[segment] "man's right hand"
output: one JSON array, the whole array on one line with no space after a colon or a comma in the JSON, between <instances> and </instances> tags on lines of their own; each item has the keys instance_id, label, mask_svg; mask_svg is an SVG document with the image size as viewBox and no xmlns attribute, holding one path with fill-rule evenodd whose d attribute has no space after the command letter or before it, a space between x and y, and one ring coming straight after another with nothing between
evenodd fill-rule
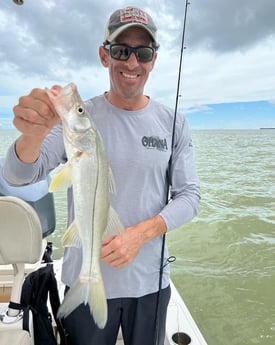
<instances>
[{"instance_id":1,"label":"man's right hand","mask_svg":"<svg viewBox=\"0 0 275 345\"><path fill-rule=\"evenodd\" d=\"M14 126L24 135L37 137L44 138L55 124L56 124L61 120L55 111L53 106L45 90L36 88L32 90L29 95L20 97L18 105L13 108L14 114Z\"/></svg>"},{"instance_id":2,"label":"man's right hand","mask_svg":"<svg viewBox=\"0 0 275 345\"><path fill-rule=\"evenodd\" d=\"M15 127L22 133L21 137L16 141L16 152L21 161L27 163L33 163L39 156L40 148L43 141L46 136L52 128L54 126L61 121L53 106L45 90L36 88L31 91L29 95L20 97L19 102L13 109L14 113L14 118L13 122Z\"/></svg>"}]
</instances>

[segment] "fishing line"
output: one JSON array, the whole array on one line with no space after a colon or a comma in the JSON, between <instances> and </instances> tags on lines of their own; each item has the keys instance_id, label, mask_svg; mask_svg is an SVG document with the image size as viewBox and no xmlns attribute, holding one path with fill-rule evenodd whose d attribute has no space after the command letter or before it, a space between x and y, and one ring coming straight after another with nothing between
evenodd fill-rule
<instances>
[{"instance_id":1,"label":"fishing line","mask_svg":"<svg viewBox=\"0 0 275 345\"><path fill-rule=\"evenodd\" d=\"M171 152L170 158L168 163L167 180L167 185L166 204L168 204L170 199L170 190L169 186L171 183L171 173L172 159L175 137L175 130L177 114L178 106L178 102L180 95L179 95L181 79L183 58L185 36L187 13L188 5L190 4L189 0L185 0L185 8L183 25L182 34L180 56L178 73L177 84L176 96L174 114L173 124L172 129ZM162 239L161 258L160 262L159 283L158 293L157 300L156 308L155 333L155 339L154 344L159 345L160 328L159 327L159 316L161 297L163 271L166 266L172 262L173 262L177 259L173 256L169 257L164 264L164 256L165 248L166 236L167 235L163 234Z\"/></svg>"}]
</instances>

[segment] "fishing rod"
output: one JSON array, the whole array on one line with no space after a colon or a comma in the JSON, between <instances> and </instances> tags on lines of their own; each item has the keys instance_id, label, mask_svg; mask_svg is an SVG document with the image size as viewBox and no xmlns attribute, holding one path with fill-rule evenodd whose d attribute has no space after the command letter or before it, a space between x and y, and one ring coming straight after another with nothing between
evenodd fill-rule
<instances>
[{"instance_id":1,"label":"fishing rod","mask_svg":"<svg viewBox=\"0 0 275 345\"><path fill-rule=\"evenodd\" d=\"M167 184L166 205L169 201L170 189L169 187L171 179L171 173L172 157L175 138L175 130L177 115L178 108L178 104L181 80L183 59L183 55L185 47L184 45L186 28L187 14L188 5L190 4L190 0L185 0L185 7L183 24L182 33L181 45L179 65L177 83L176 95L174 113L173 123L172 130L171 151L171 155L168 163L167 180ZM155 337L154 345L159 345L159 338L160 334L159 319L160 308L161 296L162 285L163 271L166 266L170 263L175 261L177 259L173 256L169 257L166 263L164 263L164 254L165 248L166 236L167 235L163 234L162 239L161 258L160 262L159 283L157 302L156 306Z\"/></svg>"}]
</instances>

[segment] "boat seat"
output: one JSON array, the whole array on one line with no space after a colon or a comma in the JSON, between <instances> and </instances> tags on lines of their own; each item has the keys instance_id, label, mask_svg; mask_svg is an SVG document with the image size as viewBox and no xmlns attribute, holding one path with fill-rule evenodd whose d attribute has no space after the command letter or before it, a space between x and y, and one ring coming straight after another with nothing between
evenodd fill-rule
<instances>
[{"instance_id":1,"label":"boat seat","mask_svg":"<svg viewBox=\"0 0 275 345\"><path fill-rule=\"evenodd\" d=\"M50 235L55 230L56 224L56 218L54 200L53 193L47 193L44 195L39 199L34 201L26 200L23 198L16 195L10 194L2 194L0 190L0 197L3 196L15 196L25 201L34 208L39 218L41 224L42 232L42 237L44 238ZM15 187L14 186L12 191L16 190L16 188L18 188L19 189L23 187ZM26 192L28 186L24 186ZM31 193L31 189L29 192Z\"/></svg>"},{"instance_id":2,"label":"boat seat","mask_svg":"<svg viewBox=\"0 0 275 345\"><path fill-rule=\"evenodd\" d=\"M8 330L6 330L0 331L0 344L3 345L11 345L9 344L16 345L29 345L30 343L30 337L28 332L27 331L15 329L12 333Z\"/></svg>"},{"instance_id":3,"label":"boat seat","mask_svg":"<svg viewBox=\"0 0 275 345\"><path fill-rule=\"evenodd\" d=\"M20 320L20 303L22 286L25 276L25 264L34 264L40 261L43 254L42 237L42 232L41 223L37 214L33 207L26 202L19 198L10 196L1 196L0 201L0 265L12 265L14 274L14 280L11 291L10 304L6 312L0 316L0 344L31 344L31 338L28 333L22 329L22 320ZM18 322L18 329L15 329L14 324Z\"/></svg>"},{"instance_id":4,"label":"boat seat","mask_svg":"<svg viewBox=\"0 0 275 345\"><path fill-rule=\"evenodd\" d=\"M3 172L3 168L5 160L5 157L0 157L0 196L14 196L19 198L25 201L31 205L36 211L40 220L42 228L42 234L43 238L48 236L55 230L56 222L55 210L53 193L48 193L48 187L50 182L50 178L49 176L42 180L31 184L19 186L13 186L8 184L4 177Z\"/></svg>"},{"instance_id":5,"label":"boat seat","mask_svg":"<svg viewBox=\"0 0 275 345\"><path fill-rule=\"evenodd\" d=\"M0 197L0 219L1 223L0 232L1 239L0 246L0 265L24 263L36 263L40 257L42 248L42 234L41 223L35 210L26 202L16 197L9 196Z\"/></svg>"}]
</instances>

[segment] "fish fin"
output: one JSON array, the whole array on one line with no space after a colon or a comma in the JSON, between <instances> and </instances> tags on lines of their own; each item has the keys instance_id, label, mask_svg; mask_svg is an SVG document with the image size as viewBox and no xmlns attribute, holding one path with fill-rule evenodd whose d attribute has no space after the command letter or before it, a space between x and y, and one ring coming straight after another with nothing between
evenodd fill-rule
<instances>
[{"instance_id":1,"label":"fish fin","mask_svg":"<svg viewBox=\"0 0 275 345\"><path fill-rule=\"evenodd\" d=\"M108 222L106 228L103 234L102 239L105 239L111 236L118 234L122 234L124 231L124 226L120 220L118 215L116 211L114 210L112 206L111 205L109 209L109 213Z\"/></svg>"},{"instance_id":2,"label":"fish fin","mask_svg":"<svg viewBox=\"0 0 275 345\"><path fill-rule=\"evenodd\" d=\"M106 324L107 320L107 305L105 293L105 290L102 278L100 277L95 283L91 283L91 289L89 297L90 297L90 301L88 302L90 307L90 310L93 316L96 323L99 327L100 328L104 328Z\"/></svg>"},{"instance_id":3,"label":"fish fin","mask_svg":"<svg viewBox=\"0 0 275 345\"><path fill-rule=\"evenodd\" d=\"M79 235L78 228L75 221L69 226L69 227L63 236L62 240L63 244L63 246L73 246L79 248L81 248L82 245L80 236Z\"/></svg>"},{"instance_id":4,"label":"fish fin","mask_svg":"<svg viewBox=\"0 0 275 345\"><path fill-rule=\"evenodd\" d=\"M109 192L113 194L116 194L116 189L115 180L113 174L113 173L110 167L109 168Z\"/></svg>"},{"instance_id":5,"label":"fish fin","mask_svg":"<svg viewBox=\"0 0 275 345\"><path fill-rule=\"evenodd\" d=\"M49 187L49 191L52 192L59 190L69 188L67 187L71 186L72 174L72 167L70 163L68 161L53 178Z\"/></svg>"},{"instance_id":6,"label":"fish fin","mask_svg":"<svg viewBox=\"0 0 275 345\"><path fill-rule=\"evenodd\" d=\"M75 309L82 303L89 305L90 311L93 316L95 322L101 329L105 327L107 320L107 305L104 286L103 281L101 277L95 277L97 278L84 279L78 278L74 285L70 288L66 294L64 299L58 311L57 316L59 318L66 317Z\"/></svg>"}]
</instances>

